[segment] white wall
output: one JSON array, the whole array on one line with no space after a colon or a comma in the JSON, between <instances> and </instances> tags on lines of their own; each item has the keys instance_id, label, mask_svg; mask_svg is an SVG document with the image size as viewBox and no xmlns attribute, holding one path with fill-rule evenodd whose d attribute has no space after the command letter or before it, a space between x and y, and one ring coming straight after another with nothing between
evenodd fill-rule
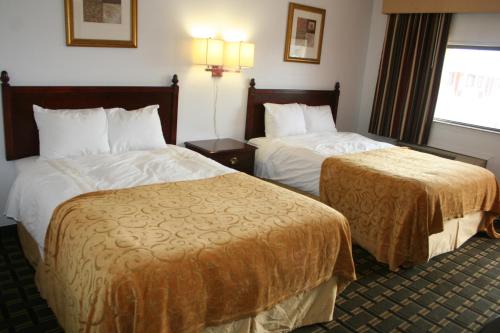
<instances>
[{"instance_id":1,"label":"white wall","mask_svg":"<svg viewBox=\"0 0 500 333\"><path fill-rule=\"evenodd\" d=\"M65 47L65 36L63 0L0 0L0 69L9 71L12 85L167 85L172 74L178 73L180 82L178 142L213 137L211 107L213 92L213 79L201 67L192 65L190 51L192 28L201 26L210 27L221 33L229 29L242 31L256 44L255 67L240 74L226 74L219 81L219 134L223 137L243 138L245 121L246 91L250 76L256 78L258 87L289 88L332 89L336 80L340 81L342 90L337 126L344 131L356 128L357 112L360 106L361 85L368 41L372 2L365 0L304 0L300 2L326 9L326 20L321 65L286 63L282 61L289 0L153 0L139 1L139 48L132 49ZM0 208L2 212L9 188L15 175L13 163L5 161L3 133L0 137ZM0 224L7 221L0 219ZM3 121L0 128L3 132Z\"/></svg>"},{"instance_id":2,"label":"white wall","mask_svg":"<svg viewBox=\"0 0 500 333\"><path fill-rule=\"evenodd\" d=\"M441 123L434 122L432 126L428 145L439 148L458 152L485 159L488 161L487 168L494 172L500 181L500 133L493 133ZM450 30L449 43L454 44L476 45L489 46L500 46L500 14L495 13L491 14L458 14L454 15Z\"/></svg>"},{"instance_id":3,"label":"white wall","mask_svg":"<svg viewBox=\"0 0 500 333\"><path fill-rule=\"evenodd\" d=\"M487 168L494 172L497 178L500 179L500 134L483 131L434 122L432 126L428 145L434 147L485 159L488 161ZM381 13L382 0L374 0L370 29L370 35L362 87L361 107L358 115L357 130L363 134L367 134L368 130L379 66L387 22L387 16ZM481 45L500 46L500 14L456 14L453 19L449 39L450 43Z\"/></svg>"},{"instance_id":4,"label":"white wall","mask_svg":"<svg viewBox=\"0 0 500 333\"><path fill-rule=\"evenodd\" d=\"M500 14L497 13L483 14L456 14L454 15L450 29L449 38L449 43L454 44L459 44L483 46L500 46Z\"/></svg>"},{"instance_id":5,"label":"white wall","mask_svg":"<svg viewBox=\"0 0 500 333\"><path fill-rule=\"evenodd\" d=\"M368 46L362 86L361 104L357 119L357 131L362 134L367 135L368 131L371 113L380 63L384 40L388 16L382 14L383 0L374 0L373 3L370 27L369 43Z\"/></svg>"}]
</instances>

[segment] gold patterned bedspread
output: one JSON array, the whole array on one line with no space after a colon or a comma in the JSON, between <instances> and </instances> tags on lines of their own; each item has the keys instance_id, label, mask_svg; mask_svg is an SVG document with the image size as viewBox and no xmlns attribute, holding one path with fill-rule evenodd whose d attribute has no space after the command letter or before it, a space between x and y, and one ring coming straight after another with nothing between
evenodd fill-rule
<instances>
[{"instance_id":1,"label":"gold patterned bedspread","mask_svg":"<svg viewBox=\"0 0 500 333\"><path fill-rule=\"evenodd\" d=\"M468 164L414 151L406 148L394 147L332 157L325 160L322 166L320 182L320 194L321 200L339 211L348 219L354 240L370 252L380 261L389 264L391 270L395 270L403 263L419 264L428 260L428 236L443 231L443 222L472 212L483 211L500 214L500 191L494 175L486 169ZM492 213L487 226L492 231Z\"/></svg>"},{"instance_id":2,"label":"gold patterned bedspread","mask_svg":"<svg viewBox=\"0 0 500 333\"><path fill-rule=\"evenodd\" d=\"M66 332L200 332L203 328L251 316L303 291L311 289L335 276L339 279L340 290L355 278L348 222L340 213L321 203L241 173L235 173L202 180L176 182L84 194L61 204L54 212L46 238L44 262L37 268L37 284Z\"/></svg>"}]
</instances>

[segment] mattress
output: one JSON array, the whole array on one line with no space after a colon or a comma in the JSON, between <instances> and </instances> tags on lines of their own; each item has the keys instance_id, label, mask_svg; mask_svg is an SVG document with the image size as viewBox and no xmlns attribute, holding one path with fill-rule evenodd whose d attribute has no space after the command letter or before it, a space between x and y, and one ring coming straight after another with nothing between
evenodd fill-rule
<instances>
[{"instance_id":1,"label":"mattress","mask_svg":"<svg viewBox=\"0 0 500 333\"><path fill-rule=\"evenodd\" d=\"M61 203L80 194L102 190L126 188L157 183L202 179L234 172L234 170L223 166L199 154L184 148L169 144L168 148L150 151L132 151L120 154L91 155L82 157L53 160L45 160L38 158L29 158L16 161L16 167L18 175L10 191L6 206L5 215L17 221L22 221L24 226L39 246L39 251L42 255L46 232L54 209Z\"/></svg>"},{"instance_id":2,"label":"mattress","mask_svg":"<svg viewBox=\"0 0 500 333\"><path fill-rule=\"evenodd\" d=\"M269 138L265 137L251 139L249 143L259 148L256 152L255 163L255 175L284 185L289 188L296 189L300 192L308 193L319 198L319 189L321 169L323 162L327 157L393 147L391 144L376 141L355 133L343 132L324 132L278 138ZM429 236L428 259L443 253L454 250L475 234L484 224L484 212L474 212L463 217L445 221L443 231ZM361 245L357 240L353 233L353 243Z\"/></svg>"}]
</instances>

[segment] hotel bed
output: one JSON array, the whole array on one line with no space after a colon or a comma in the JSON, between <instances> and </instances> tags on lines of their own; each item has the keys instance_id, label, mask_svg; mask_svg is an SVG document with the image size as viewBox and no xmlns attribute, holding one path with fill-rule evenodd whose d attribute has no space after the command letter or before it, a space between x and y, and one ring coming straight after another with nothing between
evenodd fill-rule
<instances>
[{"instance_id":1,"label":"hotel bed","mask_svg":"<svg viewBox=\"0 0 500 333\"><path fill-rule=\"evenodd\" d=\"M355 277L348 223L340 213L313 200L225 167L185 148L175 146L178 86L176 76L171 87L14 87L9 85L7 73L2 73L2 84L7 160L16 160L17 177L9 195L6 214L18 221L19 236L24 253L36 270L36 284L66 332L282 332L304 325L332 320L335 297ZM162 134L167 144L162 148L50 159L38 158L39 148L37 128L32 109L34 104L53 109L109 108L120 106L129 111L157 103Z\"/></svg>"},{"instance_id":2,"label":"hotel bed","mask_svg":"<svg viewBox=\"0 0 500 333\"><path fill-rule=\"evenodd\" d=\"M339 132L334 128L340 91L338 82L332 91L308 90L256 89L253 78L248 93L246 139L258 148L255 161L255 175L313 195L342 213L350 223L353 243L360 245L393 270L403 265L412 265L424 262L436 255L456 249L479 230L485 229L490 236L499 238L493 223L494 216L500 214L500 202L498 184L493 174L486 169L391 145L373 140L355 133ZM307 106L329 105L331 127L328 131L314 132L291 129L299 134L281 136L275 135L279 121L288 122L283 115L286 110L296 113L294 107L284 108L297 102L306 117ZM264 104L279 111L268 122L273 126L271 134L266 136L266 113Z\"/></svg>"}]
</instances>

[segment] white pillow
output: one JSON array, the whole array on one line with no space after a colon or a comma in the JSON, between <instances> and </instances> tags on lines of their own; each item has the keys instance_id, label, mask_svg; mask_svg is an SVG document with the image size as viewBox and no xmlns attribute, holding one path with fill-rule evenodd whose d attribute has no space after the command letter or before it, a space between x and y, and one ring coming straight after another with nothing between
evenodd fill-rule
<instances>
[{"instance_id":1,"label":"white pillow","mask_svg":"<svg viewBox=\"0 0 500 333\"><path fill-rule=\"evenodd\" d=\"M166 144L164 139L160 120L158 112L159 105L152 105L139 109L130 111L120 108L107 109L106 112L108 119L108 123L109 143L112 153L117 153L135 150L144 150L165 148Z\"/></svg>"},{"instance_id":2,"label":"white pillow","mask_svg":"<svg viewBox=\"0 0 500 333\"><path fill-rule=\"evenodd\" d=\"M95 154L109 153L110 149L108 141L107 121L106 114L103 108L89 109L64 109L56 110L46 109L33 104L34 116L39 131L40 153L40 157L47 159L56 159L73 156L77 156Z\"/></svg>"},{"instance_id":3,"label":"white pillow","mask_svg":"<svg viewBox=\"0 0 500 333\"><path fill-rule=\"evenodd\" d=\"M330 105L316 106L310 106L302 104L304 115L307 133L313 133L329 131L337 132L335 125Z\"/></svg>"},{"instance_id":4,"label":"white pillow","mask_svg":"<svg viewBox=\"0 0 500 333\"><path fill-rule=\"evenodd\" d=\"M301 107L297 103L287 104L282 104L264 103L265 111L265 131L266 137L280 137L304 134L306 133L306 127L304 118L304 114Z\"/></svg>"}]
</instances>

